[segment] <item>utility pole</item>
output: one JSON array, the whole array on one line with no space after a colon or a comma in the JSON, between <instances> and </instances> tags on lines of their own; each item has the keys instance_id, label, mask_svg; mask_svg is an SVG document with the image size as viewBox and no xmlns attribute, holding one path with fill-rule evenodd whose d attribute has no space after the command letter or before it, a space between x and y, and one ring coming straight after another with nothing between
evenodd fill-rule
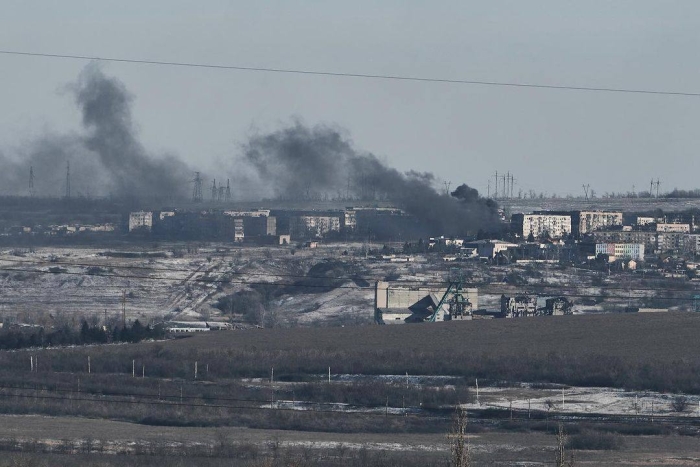
<instances>
[{"instance_id":1,"label":"utility pole","mask_svg":"<svg viewBox=\"0 0 700 467\"><path fill-rule=\"evenodd\" d=\"M444 181L445 191L445 195L449 197L450 191L451 182L447 181Z\"/></svg>"},{"instance_id":2,"label":"utility pole","mask_svg":"<svg viewBox=\"0 0 700 467\"><path fill-rule=\"evenodd\" d=\"M29 181L29 196L33 198L35 193L34 188L34 177L33 166L30 166Z\"/></svg>"},{"instance_id":3,"label":"utility pole","mask_svg":"<svg viewBox=\"0 0 700 467\"><path fill-rule=\"evenodd\" d=\"M66 170L66 187L65 196L66 200L71 198L71 194L70 173L70 163L71 162L67 161Z\"/></svg>"},{"instance_id":4,"label":"utility pole","mask_svg":"<svg viewBox=\"0 0 700 467\"><path fill-rule=\"evenodd\" d=\"M653 191L654 183L653 178L650 182L650 186L649 195L651 197L653 197Z\"/></svg>"},{"instance_id":5,"label":"utility pole","mask_svg":"<svg viewBox=\"0 0 700 467\"><path fill-rule=\"evenodd\" d=\"M498 171L495 171L495 186L494 195L494 199L497 199L498 197Z\"/></svg>"},{"instance_id":6,"label":"utility pole","mask_svg":"<svg viewBox=\"0 0 700 467\"><path fill-rule=\"evenodd\" d=\"M506 198L506 192L507 194L506 185L506 175L503 175L502 180L503 178L503 198Z\"/></svg>"},{"instance_id":7,"label":"utility pole","mask_svg":"<svg viewBox=\"0 0 700 467\"><path fill-rule=\"evenodd\" d=\"M125 312L126 298L126 292L124 289L122 292L122 297L121 301L122 305L122 320L123 328L126 328L126 316Z\"/></svg>"},{"instance_id":8,"label":"utility pole","mask_svg":"<svg viewBox=\"0 0 700 467\"><path fill-rule=\"evenodd\" d=\"M230 202L231 200L231 196L230 181L228 178L227 181L225 196L225 200L226 202Z\"/></svg>"}]
</instances>

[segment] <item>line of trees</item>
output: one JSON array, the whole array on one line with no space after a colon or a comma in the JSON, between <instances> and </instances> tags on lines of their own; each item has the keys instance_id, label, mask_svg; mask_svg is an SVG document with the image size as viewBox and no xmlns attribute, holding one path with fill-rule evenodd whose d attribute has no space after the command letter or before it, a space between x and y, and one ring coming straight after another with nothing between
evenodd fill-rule
<instances>
[{"instance_id":1,"label":"line of trees","mask_svg":"<svg viewBox=\"0 0 700 467\"><path fill-rule=\"evenodd\" d=\"M156 339L165 337L165 328L161 326L153 327L149 325L143 326L138 319L130 325L122 326L115 326L111 329L105 326L91 325L83 319L78 330L66 325L48 332L42 327L20 328L11 328L0 332L0 349L5 350L33 347L46 347L72 345L101 344L116 342L129 342L133 343L148 339Z\"/></svg>"}]
</instances>

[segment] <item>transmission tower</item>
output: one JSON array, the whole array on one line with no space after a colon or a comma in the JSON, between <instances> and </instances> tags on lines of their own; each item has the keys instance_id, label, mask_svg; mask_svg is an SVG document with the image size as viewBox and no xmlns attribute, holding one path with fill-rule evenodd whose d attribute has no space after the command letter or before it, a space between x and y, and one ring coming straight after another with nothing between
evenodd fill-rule
<instances>
[{"instance_id":1,"label":"transmission tower","mask_svg":"<svg viewBox=\"0 0 700 467\"><path fill-rule=\"evenodd\" d=\"M658 199L659 195L660 185L660 180L657 178L655 185L656 185L656 196Z\"/></svg>"},{"instance_id":2,"label":"transmission tower","mask_svg":"<svg viewBox=\"0 0 700 467\"><path fill-rule=\"evenodd\" d=\"M200 172L195 172L195 177L192 182L194 183L193 190L193 194L192 198L193 202L198 203L203 201L202 184L202 180Z\"/></svg>"},{"instance_id":3,"label":"transmission tower","mask_svg":"<svg viewBox=\"0 0 700 467\"><path fill-rule=\"evenodd\" d=\"M29 179L29 195L30 197L34 197L35 192L34 185L34 177L33 166L30 166Z\"/></svg>"},{"instance_id":4,"label":"transmission tower","mask_svg":"<svg viewBox=\"0 0 700 467\"><path fill-rule=\"evenodd\" d=\"M220 184L218 188L218 201L221 202L224 200L224 196L225 188L224 186Z\"/></svg>"},{"instance_id":5,"label":"transmission tower","mask_svg":"<svg viewBox=\"0 0 700 467\"><path fill-rule=\"evenodd\" d=\"M588 200L589 198L589 194L590 184L585 184L583 185L582 185L584 192L585 196L585 200Z\"/></svg>"},{"instance_id":6,"label":"transmission tower","mask_svg":"<svg viewBox=\"0 0 700 467\"><path fill-rule=\"evenodd\" d=\"M71 197L70 170L70 163L71 162L67 161L66 176L66 184L65 197L66 199L70 199Z\"/></svg>"},{"instance_id":7,"label":"transmission tower","mask_svg":"<svg viewBox=\"0 0 700 467\"><path fill-rule=\"evenodd\" d=\"M228 178L227 181L225 196L225 200L226 202L230 202L231 200L231 196L230 181Z\"/></svg>"}]
</instances>

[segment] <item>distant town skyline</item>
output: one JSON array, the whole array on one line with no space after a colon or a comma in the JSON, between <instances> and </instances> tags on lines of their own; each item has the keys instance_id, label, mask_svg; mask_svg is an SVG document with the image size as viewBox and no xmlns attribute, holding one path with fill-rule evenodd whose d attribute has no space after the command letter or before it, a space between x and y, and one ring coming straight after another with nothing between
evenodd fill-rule
<instances>
[{"instance_id":1,"label":"distant town skyline","mask_svg":"<svg viewBox=\"0 0 700 467\"><path fill-rule=\"evenodd\" d=\"M513 192L583 196L583 184L601 194L649 190L650 180L661 180L660 192L700 187L692 168L700 137L694 125L700 118L700 97L572 91L255 72L104 62L103 73L121 80L134 98L133 117L144 145L155 154L176 154L190 166L214 173L236 174L235 158L252 135L278 130L297 119L309 126L326 125L339 128L360 150L369 151L395 169L435 173L438 191L445 180L454 188L465 182L485 195L495 189L494 172L513 174ZM73 1L40 5L9 0L0 9L0 41L2 50L210 64L462 80L530 83L559 86L643 89L691 93L700 91L697 57L700 5L695 2L622 1L569 4L552 0L535 2L496 1L482 6L449 1L429 5L422 2L295 3L291 2L207 2L205 7L184 2L127 2L97 4ZM75 81L88 62L81 60L1 55L0 94L0 157L21 157L24 146L48 133L80 132L81 116L66 86Z\"/></svg>"}]
</instances>

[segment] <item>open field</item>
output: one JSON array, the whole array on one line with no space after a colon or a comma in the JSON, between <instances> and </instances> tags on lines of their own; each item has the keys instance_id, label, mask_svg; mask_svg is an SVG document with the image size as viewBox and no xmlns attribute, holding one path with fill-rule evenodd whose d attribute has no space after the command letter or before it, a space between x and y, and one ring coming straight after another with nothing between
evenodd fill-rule
<instances>
[{"instance_id":1,"label":"open field","mask_svg":"<svg viewBox=\"0 0 700 467\"><path fill-rule=\"evenodd\" d=\"M124 452L131 465L150 465L158 459L167 463L185 451L197 465L253 465L262 460L301 458L309 465L441 465L445 458L454 403L465 403L470 413L470 442L478 465L550 465L553 454L556 422L565 421L578 465L694 465L700 457L696 411L698 398L691 395L683 412L671 410L672 395L641 389L678 390L700 393L697 331L700 326L700 315L688 313L592 315L411 325L218 331L165 342L0 352L0 413L13 415L0 415L0 450L20 450L40 465L69 465L75 455L105 465L122 465ZM564 387L566 401L561 403L561 388L550 383L578 383L609 382L598 387ZM29 355L39 357L37 371L29 372ZM479 404L475 399L475 377L481 386ZM143 369L143 377L131 377L133 368ZM197 361L200 373L196 380L192 369ZM351 459L365 458L365 463L351 464ZM91 357L91 373L87 373L87 356ZM517 381L529 381L538 384L513 384ZM613 386L638 390L624 392ZM651 423L650 401L655 418ZM269 381L274 366L274 383Z\"/></svg>"}]
</instances>

